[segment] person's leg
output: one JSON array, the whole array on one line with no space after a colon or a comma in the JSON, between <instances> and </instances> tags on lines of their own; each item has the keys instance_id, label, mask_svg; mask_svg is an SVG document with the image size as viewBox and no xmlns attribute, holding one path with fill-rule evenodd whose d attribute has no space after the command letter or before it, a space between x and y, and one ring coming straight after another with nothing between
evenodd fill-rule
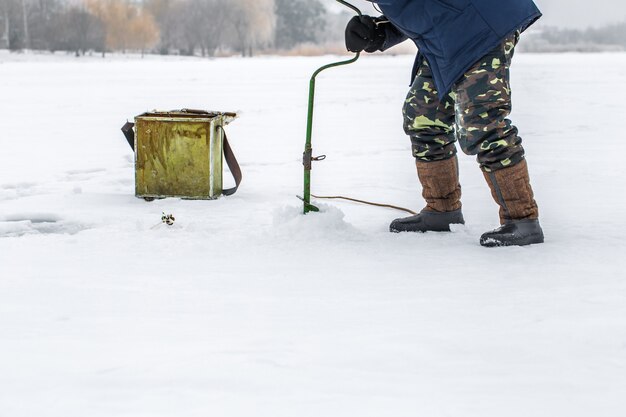
<instances>
[{"instance_id":1,"label":"person's leg","mask_svg":"<svg viewBox=\"0 0 626 417\"><path fill-rule=\"evenodd\" d=\"M454 101L449 97L442 101L438 98L431 70L424 60L410 90L403 109L405 131L410 137L412 144L412 151L415 158L418 177L422 185L426 206L419 215L394 220L389 228L393 232L403 232L450 231L450 224L460 224L464 223L461 211L461 189L458 178L458 164L456 153L454 127L455 120Z\"/></svg>"},{"instance_id":2,"label":"person's leg","mask_svg":"<svg viewBox=\"0 0 626 417\"><path fill-rule=\"evenodd\" d=\"M416 77L407 96L403 109L404 123L404 130L411 140L412 146L412 152L417 161L427 163L447 160L453 158L457 152L455 144L456 140L454 131L455 125L455 101L448 95L443 101L439 99L432 72L426 60L423 60Z\"/></svg>"},{"instance_id":3,"label":"person's leg","mask_svg":"<svg viewBox=\"0 0 626 417\"><path fill-rule=\"evenodd\" d=\"M500 207L500 218L501 228L483 235L480 242L485 246L523 245L543 242L543 233L538 221L539 212L530 183L522 142L517 129L508 118L512 107L509 69L519 34L515 34L508 39L499 47L481 59L454 87L457 134L460 145L466 154L476 155L485 178L490 187L494 199Z\"/></svg>"}]
</instances>

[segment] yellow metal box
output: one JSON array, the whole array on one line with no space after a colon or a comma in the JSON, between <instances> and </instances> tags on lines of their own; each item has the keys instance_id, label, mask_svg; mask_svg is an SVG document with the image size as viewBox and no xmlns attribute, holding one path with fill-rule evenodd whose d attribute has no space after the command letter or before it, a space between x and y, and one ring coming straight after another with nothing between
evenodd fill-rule
<instances>
[{"instance_id":1,"label":"yellow metal box","mask_svg":"<svg viewBox=\"0 0 626 417\"><path fill-rule=\"evenodd\" d=\"M223 194L232 194L237 189L223 190L222 163L225 156L232 171L239 171L233 173L238 187L241 177L241 173L226 138L224 126L236 118L236 114L190 110L166 112L149 112L136 117L134 138L135 162L136 196L148 199L154 198L175 197L190 199L214 199ZM236 166L230 166L233 159Z\"/></svg>"}]
</instances>

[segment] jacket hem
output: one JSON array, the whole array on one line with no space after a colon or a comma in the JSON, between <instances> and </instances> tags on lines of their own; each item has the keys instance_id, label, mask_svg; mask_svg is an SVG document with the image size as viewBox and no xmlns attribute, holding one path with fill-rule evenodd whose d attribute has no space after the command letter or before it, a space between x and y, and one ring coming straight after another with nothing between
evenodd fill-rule
<instances>
[{"instance_id":1,"label":"jacket hem","mask_svg":"<svg viewBox=\"0 0 626 417\"><path fill-rule=\"evenodd\" d=\"M476 54L471 58L469 63L463 66L464 70L453 79L454 81L451 82L443 88L439 89L439 98L443 99L446 95L450 93L455 84L459 82L460 78L482 58L500 45L505 39L518 30L525 31L543 15L539 11L530 17L525 19L514 26L511 30L507 31L505 35L500 37L486 48L486 52L480 51L482 52ZM489 25L488 25L492 32L497 35L497 32Z\"/></svg>"}]
</instances>

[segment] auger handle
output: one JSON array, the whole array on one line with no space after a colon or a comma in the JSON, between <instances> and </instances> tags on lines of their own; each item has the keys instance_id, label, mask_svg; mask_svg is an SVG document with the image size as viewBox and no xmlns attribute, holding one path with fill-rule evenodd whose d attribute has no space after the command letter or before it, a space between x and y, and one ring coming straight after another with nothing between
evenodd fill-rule
<instances>
[{"instance_id":1,"label":"auger handle","mask_svg":"<svg viewBox=\"0 0 626 417\"><path fill-rule=\"evenodd\" d=\"M320 73L330 68L352 64L358 60L360 56L359 51L352 59L328 64L316 70L311 77L309 85L309 95L306 140L305 149L303 157L304 173L304 191L302 199L304 203L304 214L311 212L316 212L320 210L310 203L311 195L311 175L312 163L315 159L312 153L312 135L316 78ZM362 16L361 10L355 6L343 0L335 0L339 3L353 10L358 16Z\"/></svg>"},{"instance_id":2,"label":"auger handle","mask_svg":"<svg viewBox=\"0 0 626 417\"><path fill-rule=\"evenodd\" d=\"M362 16L362 13L360 9L353 5L343 0L336 0L336 1L345 6L353 10L358 16Z\"/></svg>"}]
</instances>

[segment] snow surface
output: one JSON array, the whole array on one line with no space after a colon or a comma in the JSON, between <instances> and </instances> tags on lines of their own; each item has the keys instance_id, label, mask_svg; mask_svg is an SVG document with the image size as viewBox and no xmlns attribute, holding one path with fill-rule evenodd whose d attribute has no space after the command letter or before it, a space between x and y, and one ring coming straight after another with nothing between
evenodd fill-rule
<instances>
[{"instance_id":1,"label":"snow surface","mask_svg":"<svg viewBox=\"0 0 626 417\"><path fill-rule=\"evenodd\" d=\"M626 54L578 55L518 55L513 66L514 118L523 135L547 241L541 246L487 250L478 245L479 234L496 226L497 208L472 157L460 156L466 225L449 234L389 235L388 223L403 213L342 202L324 202L323 213L302 217L296 194L300 194L308 79L313 70L335 57L197 60L180 58L86 57L0 54L0 417L323 416L443 416L483 417L626 416L626 196L624 120L626 113ZM353 66L331 70L319 77L314 149L329 159L314 166L313 189L319 194L340 194L421 209L422 203L408 140L401 130L401 110L413 57L369 56ZM245 175L239 194L216 201L165 200L147 203L134 197L132 155L119 129L126 119L147 110L184 107L243 112L228 130ZM174 227L157 226L164 211L177 217Z\"/></svg>"}]
</instances>

